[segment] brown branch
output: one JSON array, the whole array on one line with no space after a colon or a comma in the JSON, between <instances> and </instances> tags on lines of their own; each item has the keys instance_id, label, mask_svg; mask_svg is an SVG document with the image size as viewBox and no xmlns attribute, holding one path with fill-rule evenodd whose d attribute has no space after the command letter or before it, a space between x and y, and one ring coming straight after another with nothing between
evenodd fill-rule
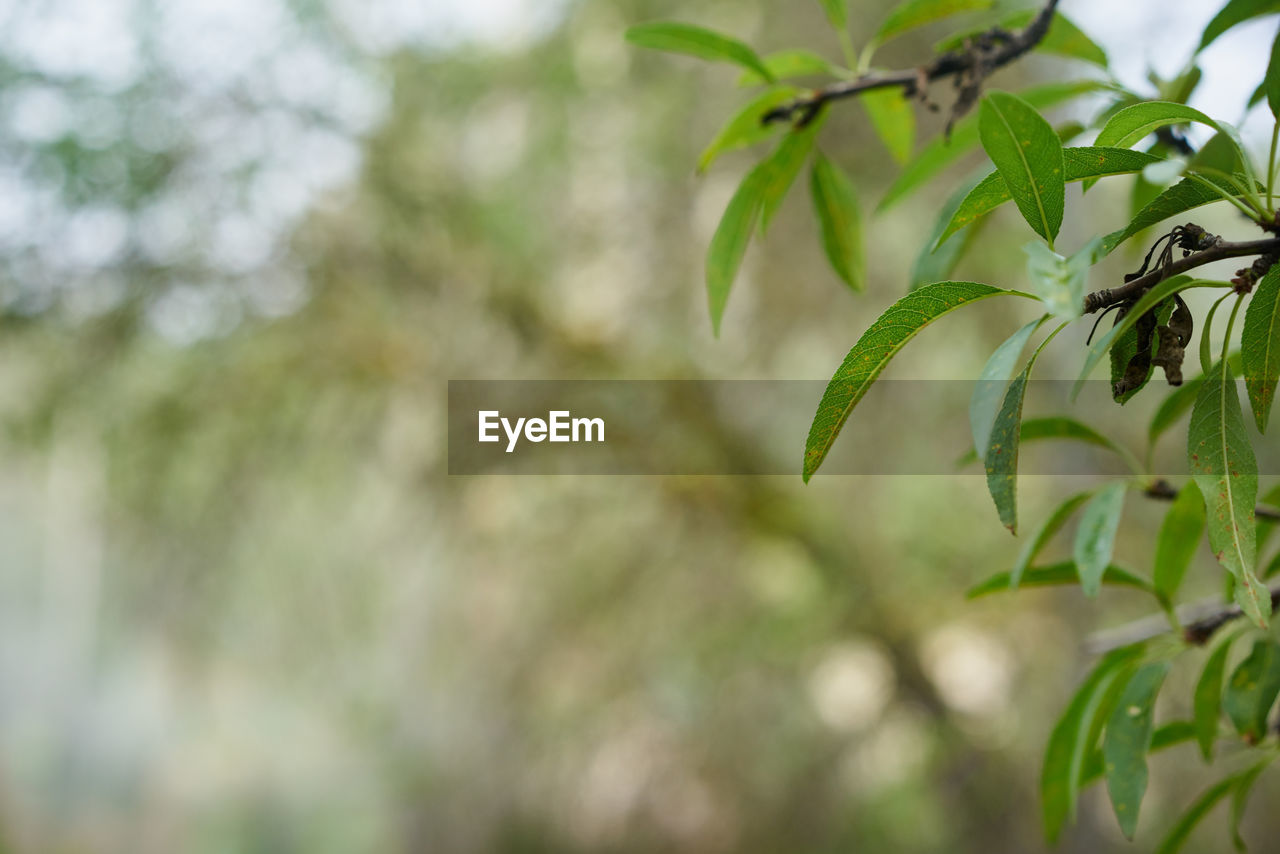
<instances>
[{"instance_id":1,"label":"brown branch","mask_svg":"<svg viewBox=\"0 0 1280 854\"><path fill-rule=\"evenodd\" d=\"M829 102L881 88L901 87L905 97L923 94L923 87L934 80L955 76L961 93L952 115L952 121L969 108L976 97L976 89L983 78L996 69L1014 61L1035 47L1048 31L1058 0L1049 0L1036 16L1021 32L1011 33L998 28L979 35L969 42L964 50L950 51L939 55L926 65L897 71L867 73L850 80L834 83L771 110L761 119L765 124L795 119L800 126L807 123Z\"/></svg>"},{"instance_id":2,"label":"brown branch","mask_svg":"<svg viewBox=\"0 0 1280 854\"><path fill-rule=\"evenodd\" d=\"M1177 498L1179 491L1166 480L1160 479L1152 483L1143 493L1148 497L1160 500L1172 501ZM1263 505L1257 505L1254 512L1257 519L1280 522L1280 510Z\"/></svg>"},{"instance_id":3,"label":"brown branch","mask_svg":"<svg viewBox=\"0 0 1280 854\"><path fill-rule=\"evenodd\" d=\"M1113 289L1104 289L1086 295L1084 305L1084 313L1093 313L1110 306L1135 300L1152 287L1167 278L1216 261L1236 257L1259 255L1280 252L1280 238L1273 237L1241 242L1222 241L1210 248L1184 257Z\"/></svg>"},{"instance_id":4,"label":"brown branch","mask_svg":"<svg viewBox=\"0 0 1280 854\"><path fill-rule=\"evenodd\" d=\"M1224 626L1243 616L1243 610L1237 605L1223 605L1221 597L1212 597L1178 609L1177 621L1182 639L1191 645L1204 646ZM1170 633L1172 629L1167 615L1160 614L1144 618L1098 634L1090 638L1087 646L1090 652L1099 654ZM1273 610L1280 608L1280 588L1272 588L1270 596Z\"/></svg>"}]
</instances>

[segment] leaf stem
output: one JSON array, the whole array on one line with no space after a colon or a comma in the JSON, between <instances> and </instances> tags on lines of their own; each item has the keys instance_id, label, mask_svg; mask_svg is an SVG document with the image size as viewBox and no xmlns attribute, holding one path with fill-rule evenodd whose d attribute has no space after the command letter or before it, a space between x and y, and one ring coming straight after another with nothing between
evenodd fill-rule
<instances>
[{"instance_id":1,"label":"leaf stem","mask_svg":"<svg viewBox=\"0 0 1280 854\"><path fill-rule=\"evenodd\" d=\"M1207 376L1212 370L1212 361L1210 336L1215 315L1220 305L1233 294L1227 293L1214 302L1207 315L1201 331L1200 347L1199 352L1202 370L1203 374Z\"/></svg>"},{"instance_id":2,"label":"leaf stem","mask_svg":"<svg viewBox=\"0 0 1280 854\"><path fill-rule=\"evenodd\" d=\"M1277 145L1280 140L1280 119L1273 124L1273 131L1271 139L1268 162L1267 193L1267 204L1268 212L1274 213L1274 189L1276 174L1276 163Z\"/></svg>"},{"instance_id":3,"label":"leaf stem","mask_svg":"<svg viewBox=\"0 0 1280 854\"><path fill-rule=\"evenodd\" d=\"M1225 191L1221 186L1205 179L1202 175L1189 171L1186 176L1207 188L1239 209L1245 216L1254 221L1258 221L1260 212L1240 201L1238 197ZM1216 174L1228 181L1239 190L1244 197L1252 201L1246 188L1233 176L1219 170L1202 167L1198 171L1208 174Z\"/></svg>"}]
</instances>

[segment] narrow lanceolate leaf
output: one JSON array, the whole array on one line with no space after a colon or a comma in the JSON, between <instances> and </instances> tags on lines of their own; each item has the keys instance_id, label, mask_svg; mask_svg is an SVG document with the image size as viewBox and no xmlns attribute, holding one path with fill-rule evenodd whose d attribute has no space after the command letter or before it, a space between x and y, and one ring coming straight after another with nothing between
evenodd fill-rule
<instances>
[{"instance_id":1,"label":"narrow lanceolate leaf","mask_svg":"<svg viewBox=\"0 0 1280 854\"><path fill-rule=\"evenodd\" d=\"M1184 486L1167 512L1158 536L1154 565L1153 580L1157 592L1167 604L1173 602L1203 533L1205 520L1205 507L1203 497L1195 483L1191 481Z\"/></svg>"},{"instance_id":2,"label":"narrow lanceolate leaf","mask_svg":"<svg viewBox=\"0 0 1280 854\"><path fill-rule=\"evenodd\" d=\"M1280 691L1280 647L1271 638L1262 638L1256 641L1248 657L1240 663L1227 682L1222 704L1223 708L1236 730L1250 744L1256 743L1266 734L1269 713Z\"/></svg>"},{"instance_id":3,"label":"narrow lanceolate leaf","mask_svg":"<svg viewBox=\"0 0 1280 854\"><path fill-rule=\"evenodd\" d=\"M1217 558L1236 580L1236 597L1244 612L1256 623L1265 627L1271 612L1270 593L1254 573L1256 557L1256 532L1254 514L1258 476L1257 463L1245 429L1234 379L1228 367L1220 361L1206 377L1193 409L1188 434L1188 456L1191 472L1206 501L1206 513L1210 544Z\"/></svg>"},{"instance_id":4,"label":"narrow lanceolate leaf","mask_svg":"<svg viewBox=\"0 0 1280 854\"><path fill-rule=\"evenodd\" d=\"M775 80L784 80L808 76L842 76L847 72L825 58L811 51L800 49L790 49L772 53L763 57L763 63ZM751 86L770 82L754 71L744 70L737 82L739 86Z\"/></svg>"},{"instance_id":5,"label":"narrow lanceolate leaf","mask_svg":"<svg viewBox=\"0 0 1280 854\"><path fill-rule=\"evenodd\" d=\"M1193 280L1186 276L1176 276L1164 280L1147 291L1130 310L1123 319L1093 344L1087 354L1083 368L1073 387L1071 395L1072 399L1076 397L1091 372L1107 353L1118 338L1134 326L1143 314L1159 305L1174 294L1195 286L1198 280Z\"/></svg>"},{"instance_id":6,"label":"narrow lanceolate leaf","mask_svg":"<svg viewBox=\"0 0 1280 854\"><path fill-rule=\"evenodd\" d=\"M1139 668L1123 691L1108 720L1103 748L1108 790L1114 810L1122 831L1127 838L1132 839L1136 830L1140 806L1148 784L1147 754L1151 744L1153 705L1170 667L1169 662L1153 662Z\"/></svg>"},{"instance_id":7,"label":"narrow lanceolate leaf","mask_svg":"<svg viewBox=\"0 0 1280 854\"><path fill-rule=\"evenodd\" d=\"M1193 707L1196 738L1205 761L1212 760L1213 749L1218 733L1226 660L1235 637L1234 632L1223 632L1223 638L1219 640L1207 659L1194 691Z\"/></svg>"},{"instance_id":8,"label":"narrow lanceolate leaf","mask_svg":"<svg viewBox=\"0 0 1280 854\"><path fill-rule=\"evenodd\" d=\"M1085 290L1089 270L1101 253L1101 238L1095 238L1069 258L1060 255L1041 242L1034 241L1023 247L1028 257L1027 270L1033 293L1041 298L1047 310L1057 318L1070 321L1078 318L1082 315Z\"/></svg>"},{"instance_id":9,"label":"narrow lanceolate leaf","mask_svg":"<svg viewBox=\"0 0 1280 854\"><path fill-rule=\"evenodd\" d=\"M1265 433L1280 374L1280 265L1272 267L1258 283L1246 312L1242 336L1242 365L1249 398L1259 431Z\"/></svg>"},{"instance_id":10,"label":"narrow lanceolate leaf","mask_svg":"<svg viewBox=\"0 0 1280 854\"><path fill-rule=\"evenodd\" d=\"M1172 721L1155 729L1152 736L1149 754L1192 741L1195 737L1194 724L1189 721ZM1082 784L1087 785L1105 775L1105 758L1099 749L1093 753L1087 760Z\"/></svg>"},{"instance_id":11,"label":"narrow lanceolate leaf","mask_svg":"<svg viewBox=\"0 0 1280 854\"><path fill-rule=\"evenodd\" d=\"M1255 17L1271 13L1280 12L1280 3L1275 0L1229 0L1208 24L1203 32L1198 50L1202 50L1231 28Z\"/></svg>"},{"instance_id":12,"label":"narrow lanceolate leaf","mask_svg":"<svg viewBox=\"0 0 1280 854\"><path fill-rule=\"evenodd\" d=\"M749 146L776 134L784 126L778 123L764 124L761 118L771 109L794 98L799 90L791 87L777 87L755 98L730 119L717 133L711 142L699 156L698 171L705 171L717 157L725 152Z\"/></svg>"},{"instance_id":13,"label":"narrow lanceolate leaf","mask_svg":"<svg viewBox=\"0 0 1280 854\"><path fill-rule=\"evenodd\" d=\"M912 268L911 277L911 290L925 284L949 278L980 229L980 222L975 222L971 228L963 228L943 239L942 234L951 221L960 204L977 183L976 177L965 180L947 199L939 210L929 237L925 240Z\"/></svg>"},{"instance_id":14,"label":"narrow lanceolate leaf","mask_svg":"<svg viewBox=\"0 0 1280 854\"><path fill-rule=\"evenodd\" d=\"M1008 386L1020 355L1030 337L1043 322L1043 317L1027 324L1012 335L997 348L984 366L972 392L969 408L971 430L977 455L985 459L991 432Z\"/></svg>"},{"instance_id":15,"label":"narrow lanceolate leaf","mask_svg":"<svg viewBox=\"0 0 1280 854\"><path fill-rule=\"evenodd\" d=\"M1199 376L1186 381L1183 385L1172 390L1161 403L1153 417L1148 429L1148 441L1153 445L1184 414L1190 410L1204 381L1204 376ZM1228 364L1233 372L1239 372L1241 365L1240 353L1237 352L1228 357Z\"/></svg>"},{"instance_id":16,"label":"narrow lanceolate leaf","mask_svg":"<svg viewBox=\"0 0 1280 854\"><path fill-rule=\"evenodd\" d=\"M1065 201L1065 169L1062 145L1052 127L1029 104L1013 95L991 90L982 100L979 119L982 144L1005 182L1015 203L1033 229L1052 244L1061 226Z\"/></svg>"},{"instance_id":17,"label":"narrow lanceolate leaf","mask_svg":"<svg viewBox=\"0 0 1280 854\"><path fill-rule=\"evenodd\" d=\"M1016 535L1017 523L1016 500L1017 470L1021 421L1026 388L1032 366L1028 364L1026 368L1011 382L1006 391L991 434L985 461L985 466L988 489L996 506L1001 522Z\"/></svg>"},{"instance_id":18,"label":"narrow lanceolate leaf","mask_svg":"<svg viewBox=\"0 0 1280 854\"><path fill-rule=\"evenodd\" d=\"M991 9L995 4L994 0L904 0L891 10L877 32L875 38L876 43L883 43L910 30L961 12Z\"/></svg>"},{"instance_id":19,"label":"narrow lanceolate leaf","mask_svg":"<svg viewBox=\"0 0 1280 854\"><path fill-rule=\"evenodd\" d=\"M1041 795L1044 830L1050 844L1055 843L1066 821L1075 814L1076 802L1087 762L1097 740L1092 737L1095 720L1108 711L1105 704L1113 684L1143 651L1141 645L1115 650L1104 656L1079 688L1049 737L1041 775Z\"/></svg>"},{"instance_id":20,"label":"narrow lanceolate leaf","mask_svg":"<svg viewBox=\"0 0 1280 854\"><path fill-rule=\"evenodd\" d=\"M948 282L927 285L903 297L878 318L851 349L827 386L812 423L806 444L803 473L806 481L817 471L852 410L894 355L923 328L941 316L963 305L992 296L1010 294L1030 298L1025 294L974 282Z\"/></svg>"},{"instance_id":21,"label":"narrow lanceolate leaf","mask_svg":"<svg viewBox=\"0 0 1280 854\"><path fill-rule=\"evenodd\" d=\"M1273 45L1269 64L1263 85L1270 110L1275 118L1280 119L1280 33L1278 33Z\"/></svg>"},{"instance_id":22,"label":"narrow lanceolate leaf","mask_svg":"<svg viewBox=\"0 0 1280 854\"><path fill-rule=\"evenodd\" d=\"M759 219L761 232L766 230L806 162L814 146L817 134L825 121L827 113L823 111L803 128L794 129L786 135L762 166L765 173L762 177L761 204Z\"/></svg>"},{"instance_id":23,"label":"narrow lanceolate leaf","mask_svg":"<svg viewBox=\"0 0 1280 854\"><path fill-rule=\"evenodd\" d=\"M997 573L969 589L966 594L969 599L978 598L999 592L1012 591L1020 587L1038 587L1079 585L1079 573L1073 560L1048 565L1026 568L1020 571L1016 584L1012 571ZM1125 587L1152 592L1151 582L1126 568L1113 564L1106 568L1102 582L1105 586Z\"/></svg>"},{"instance_id":24,"label":"narrow lanceolate leaf","mask_svg":"<svg viewBox=\"0 0 1280 854\"><path fill-rule=\"evenodd\" d=\"M866 92L861 98L875 130L893 158L901 165L910 160L915 140L915 113L911 104L897 88L881 88Z\"/></svg>"},{"instance_id":25,"label":"narrow lanceolate leaf","mask_svg":"<svg viewBox=\"0 0 1280 854\"><path fill-rule=\"evenodd\" d=\"M720 325L733 282L736 277L759 215L767 170L761 165L752 170L743 180L729 203L709 244L706 263L706 280L709 309L714 332L718 337Z\"/></svg>"},{"instance_id":26,"label":"narrow lanceolate leaf","mask_svg":"<svg viewBox=\"0 0 1280 854\"><path fill-rule=\"evenodd\" d=\"M1127 226L1106 236L1103 241L1104 251L1108 254L1128 239L1161 221L1207 204L1224 201L1221 194L1191 178L1185 178L1178 183L1164 190L1138 212ZM1222 188L1230 195L1237 196L1239 191L1223 177L1202 174L1201 179ZM1247 180L1242 174L1241 180Z\"/></svg>"},{"instance_id":27,"label":"narrow lanceolate leaf","mask_svg":"<svg viewBox=\"0 0 1280 854\"><path fill-rule=\"evenodd\" d=\"M1065 181L1070 182L1111 175L1138 173L1148 165L1160 161L1155 155L1119 148L1075 147L1064 149ZM962 201L938 239L939 243L957 231L975 222L1011 199L1008 187L999 172L993 172L976 185Z\"/></svg>"},{"instance_id":28,"label":"narrow lanceolate leaf","mask_svg":"<svg viewBox=\"0 0 1280 854\"><path fill-rule=\"evenodd\" d=\"M1020 434L1020 444L1024 445L1030 442L1059 439L1077 441L1109 450L1117 454L1135 469L1140 468L1130 452L1089 426L1077 420L1061 416L1050 416L1023 420ZM979 458L974 450L972 448L958 459L956 465L960 467L977 462Z\"/></svg>"},{"instance_id":29,"label":"narrow lanceolate leaf","mask_svg":"<svg viewBox=\"0 0 1280 854\"><path fill-rule=\"evenodd\" d=\"M1216 783L1204 792L1184 813L1162 841L1156 850L1157 854L1177 854L1198 825L1217 803L1233 791L1239 780L1240 775L1236 773Z\"/></svg>"},{"instance_id":30,"label":"narrow lanceolate leaf","mask_svg":"<svg viewBox=\"0 0 1280 854\"><path fill-rule=\"evenodd\" d=\"M904 169L888 190L878 206L878 210L883 211L904 198L975 147L980 141L977 115L969 115L955 124L949 139L940 135L923 147L920 152ZM1036 109L1042 110L1086 94L1105 88L1105 84L1090 79L1060 83L1052 83L1028 89L1019 93L1020 98Z\"/></svg>"},{"instance_id":31,"label":"narrow lanceolate leaf","mask_svg":"<svg viewBox=\"0 0 1280 854\"><path fill-rule=\"evenodd\" d=\"M847 0L819 0L820 3L832 27L837 30L843 30L847 28L848 24L848 17Z\"/></svg>"},{"instance_id":32,"label":"narrow lanceolate leaf","mask_svg":"<svg viewBox=\"0 0 1280 854\"><path fill-rule=\"evenodd\" d=\"M853 185L847 175L829 159L819 153L814 158L811 175L811 189L815 210L820 226L823 246L831 266L846 284L858 291L865 289L865 258L863 252L859 205Z\"/></svg>"},{"instance_id":33,"label":"narrow lanceolate leaf","mask_svg":"<svg viewBox=\"0 0 1280 854\"><path fill-rule=\"evenodd\" d=\"M1192 122L1204 124L1216 130L1220 130L1220 124L1200 111L1182 104L1163 101L1151 101L1138 103L1121 110L1110 118L1097 137L1095 145L1128 148L1159 128L1173 124Z\"/></svg>"},{"instance_id":34,"label":"narrow lanceolate leaf","mask_svg":"<svg viewBox=\"0 0 1280 854\"><path fill-rule=\"evenodd\" d=\"M1127 485L1124 481L1118 481L1103 488L1085 505L1073 544L1073 556L1079 570L1081 586L1087 596L1096 596L1101 586L1103 574L1110 563L1113 551L1115 536L1119 526Z\"/></svg>"},{"instance_id":35,"label":"narrow lanceolate leaf","mask_svg":"<svg viewBox=\"0 0 1280 854\"><path fill-rule=\"evenodd\" d=\"M634 26L627 30L626 39L636 46L688 55L708 60L734 63L753 72L769 82L774 82L775 78L756 52L741 41L701 27L677 22L654 22Z\"/></svg>"},{"instance_id":36,"label":"narrow lanceolate leaf","mask_svg":"<svg viewBox=\"0 0 1280 854\"><path fill-rule=\"evenodd\" d=\"M1232 792L1231 827L1233 845L1238 852L1247 852L1247 846L1241 834L1240 827L1250 794L1257 779L1260 775L1274 760L1274 756L1270 756L1241 774Z\"/></svg>"}]
</instances>

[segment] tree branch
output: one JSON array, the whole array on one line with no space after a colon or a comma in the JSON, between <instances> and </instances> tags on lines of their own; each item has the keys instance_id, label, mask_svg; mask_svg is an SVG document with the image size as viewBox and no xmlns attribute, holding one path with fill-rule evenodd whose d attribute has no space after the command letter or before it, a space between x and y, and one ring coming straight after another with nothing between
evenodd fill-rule
<instances>
[{"instance_id":1,"label":"tree branch","mask_svg":"<svg viewBox=\"0 0 1280 854\"><path fill-rule=\"evenodd\" d=\"M1179 491L1166 480L1158 479L1143 492L1148 497L1160 500L1172 501L1177 498ZM1280 522L1280 510L1263 505L1256 505L1255 510L1255 518Z\"/></svg>"},{"instance_id":2,"label":"tree branch","mask_svg":"<svg viewBox=\"0 0 1280 854\"><path fill-rule=\"evenodd\" d=\"M1117 288L1100 290L1085 296L1084 313L1093 313L1113 305L1134 300L1164 279L1219 260L1236 257L1262 255L1280 252L1280 238L1273 237L1241 242L1222 241L1212 247L1177 260L1166 266L1160 267Z\"/></svg>"},{"instance_id":3,"label":"tree branch","mask_svg":"<svg viewBox=\"0 0 1280 854\"><path fill-rule=\"evenodd\" d=\"M1189 644L1203 646L1224 626L1243 616L1242 609L1236 605L1223 605L1221 597L1213 597L1178 608L1178 621L1182 638ZM1150 616L1095 635L1089 639L1087 646L1090 652L1099 654L1164 635L1172 631L1168 618L1162 614ZM1270 596L1273 609L1280 608L1280 588L1272 588Z\"/></svg>"},{"instance_id":4,"label":"tree branch","mask_svg":"<svg viewBox=\"0 0 1280 854\"><path fill-rule=\"evenodd\" d=\"M902 87L905 98L922 93L925 86L935 80L954 76L961 93L952 111L952 122L964 113L976 99L981 80L996 69L1014 61L1035 47L1048 31L1058 0L1049 0L1036 16L1021 32L1013 33L997 28L973 37L963 50L951 51L938 55L928 64L898 71L865 73L851 80L834 83L771 110L761 119L765 124L795 119L798 125L806 124L829 102L881 88Z\"/></svg>"}]
</instances>

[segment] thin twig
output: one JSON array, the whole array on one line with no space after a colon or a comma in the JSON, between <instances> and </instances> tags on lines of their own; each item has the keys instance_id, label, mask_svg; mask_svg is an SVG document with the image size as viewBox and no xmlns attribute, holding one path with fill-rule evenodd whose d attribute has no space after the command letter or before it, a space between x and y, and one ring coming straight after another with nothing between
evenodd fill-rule
<instances>
[{"instance_id":1,"label":"thin twig","mask_svg":"<svg viewBox=\"0 0 1280 854\"><path fill-rule=\"evenodd\" d=\"M1243 610L1237 605L1224 605L1220 597L1211 597L1179 608L1177 617L1182 638L1189 644L1203 646L1224 626L1243 616ZM1086 644L1091 653L1099 654L1170 633L1171 628L1166 614L1157 614L1093 635ZM1280 588L1272 588L1270 596L1273 610L1280 607Z\"/></svg>"},{"instance_id":2,"label":"thin twig","mask_svg":"<svg viewBox=\"0 0 1280 854\"><path fill-rule=\"evenodd\" d=\"M1093 313L1113 305L1128 302L1138 298L1149 289L1167 278L1216 261L1235 257L1263 255L1280 251L1280 238L1273 237L1243 242L1231 242L1223 241L1212 247L1173 262L1113 289L1105 289L1086 295L1084 305L1084 313Z\"/></svg>"},{"instance_id":3,"label":"thin twig","mask_svg":"<svg viewBox=\"0 0 1280 854\"><path fill-rule=\"evenodd\" d=\"M962 92L952 116L953 121L972 103L972 93L968 91L992 71L1017 59L1035 47L1048 31L1058 0L1049 0L1036 17L1021 31L1013 34L997 29L976 38L964 49L940 54L927 64L915 68L886 72L871 72L821 88L774 109L764 115L763 123L795 119L799 125L808 122L829 102L881 88L900 87L906 97L923 94L923 87L928 83L942 78L955 76Z\"/></svg>"}]
</instances>

